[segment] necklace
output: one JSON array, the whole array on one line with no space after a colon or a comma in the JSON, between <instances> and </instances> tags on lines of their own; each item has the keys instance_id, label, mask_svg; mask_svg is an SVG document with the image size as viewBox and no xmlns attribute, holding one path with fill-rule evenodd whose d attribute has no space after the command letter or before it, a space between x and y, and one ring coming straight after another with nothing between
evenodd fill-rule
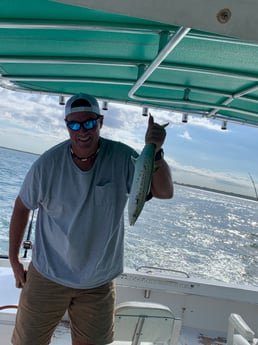
<instances>
[{"instance_id":1,"label":"necklace","mask_svg":"<svg viewBox=\"0 0 258 345\"><path fill-rule=\"evenodd\" d=\"M84 162L88 160L96 157L100 149L100 148L99 146L95 153L87 157L80 157L75 154L71 146L70 149L72 157L73 158L80 160L82 162Z\"/></svg>"}]
</instances>

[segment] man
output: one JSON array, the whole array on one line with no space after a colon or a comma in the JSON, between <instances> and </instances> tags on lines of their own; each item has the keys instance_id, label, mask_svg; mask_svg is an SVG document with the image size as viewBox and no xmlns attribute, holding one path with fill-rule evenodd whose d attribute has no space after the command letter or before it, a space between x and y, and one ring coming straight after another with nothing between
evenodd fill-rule
<instances>
[{"instance_id":1,"label":"man","mask_svg":"<svg viewBox=\"0 0 258 345\"><path fill-rule=\"evenodd\" d=\"M132 182L134 170L131 157L137 155L133 149L124 144L102 138L100 132L103 122L103 117L100 113L98 103L94 97L84 94L78 94L69 99L65 108L65 119L70 139L52 148L43 154L33 165L26 176L15 204L10 226L10 246L9 255L18 288L22 288L16 322L12 340L14 345L47 345L59 321L67 309L71 322L72 345L107 344L113 341L114 287L113 280L123 271L123 250L124 228L123 213ZM173 194L173 186L169 167L163 158L161 148L166 136L164 127L154 123L151 115L144 142L156 144L156 164L159 169L154 173L151 188L152 196L160 198L170 198ZM29 217L29 211L38 208L38 213L32 259L27 273L19 259L19 251Z\"/></svg>"}]
</instances>

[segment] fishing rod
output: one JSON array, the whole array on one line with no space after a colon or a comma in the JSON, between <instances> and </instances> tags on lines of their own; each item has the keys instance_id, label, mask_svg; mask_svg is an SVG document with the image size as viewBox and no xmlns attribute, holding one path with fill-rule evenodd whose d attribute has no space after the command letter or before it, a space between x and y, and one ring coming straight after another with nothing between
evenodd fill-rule
<instances>
[{"instance_id":1,"label":"fishing rod","mask_svg":"<svg viewBox=\"0 0 258 345\"><path fill-rule=\"evenodd\" d=\"M258 200L258 195L255 183L253 179L251 174L249 173L251 172L248 172L250 179L253 185L256 197L257 202Z\"/></svg>"},{"instance_id":2,"label":"fishing rod","mask_svg":"<svg viewBox=\"0 0 258 345\"><path fill-rule=\"evenodd\" d=\"M23 248L25 249L24 252L23 258L27 258L27 254L28 250L32 249L32 243L30 239L31 237L32 227L34 215L34 211L33 209L31 219L29 224L27 236L26 240L23 243Z\"/></svg>"},{"instance_id":3,"label":"fishing rod","mask_svg":"<svg viewBox=\"0 0 258 345\"><path fill-rule=\"evenodd\" d=\"M25 249L24 253L23 258L27 258L27 254L28 250L32 249L32 241L30 240L32 231L33 220L34 216L34 211L33 209L31 219L29 224L27 237L26 239L23 243L23 249ZM9 259L9 256L7 255L1 255L0 253L0 259Z\"/></svg>"}]
</instances>

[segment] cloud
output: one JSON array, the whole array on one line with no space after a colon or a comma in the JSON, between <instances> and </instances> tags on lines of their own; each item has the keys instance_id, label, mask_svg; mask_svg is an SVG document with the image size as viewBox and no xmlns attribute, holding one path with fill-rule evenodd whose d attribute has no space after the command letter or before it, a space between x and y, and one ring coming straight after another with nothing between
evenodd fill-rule
<instances>
[{"instance_id":1,"label":"cloud","mask_svg":"<svg viewBox=\"0 0 258 345\"><path fill-rule=\"evenodd\" d=\"M188 131L184 131L183 133L179 134L179 138L180 137L187 140L192 140L192 138Z\"/></svg>"},{"instance_id":2,"label":"cloud","mask_svg":"<svg viewBox=\"0 0 258 345\"><path fill-rule=\"evenodd\" d=\"M203 117L189 116L189 118L188 122L191 126L196 127L204 128L209 130L222 132L221 131L221 122L217 120L213 120L206 118Z\"/></svg>"},{"instance_id":3,"label":"cloud","mask_svg":"<svg viewBox=\"0 0 258 345\"><path fill-rule=\"evenodd\" d=\"M102 135L107 138L114 140L121 141L133 147L138 151L142 149L144 145L144 140L145 134L148 124L148 117L142 116L141 108L137 107L113 104L109 106L109 110L104 116L104 125L102 129Z\"/></svg>"},{"instance_id":4,"label":"cloud","mask_svg":"<svg viewBox=\"0 0 258 345\"><path fill-rule=\"evenodd\" d=\"M13 92L4 89L0 89L1 105L1 112L0 117L1 125L6 131L5 135L13 135L15 130L17 134L17 137L21 138L23 134L24 137L19 146L23 147L25 143L24 138L28 140L37 140L42 141L42 147L40 153L51 145L67 137L66 130L63 121L63 109L58 102L58 97L43 95L24 93ZM40 148L40 143L35 143L38 148ZM2 137L1 145L4 145ZM16 138L16 142L21 139ZM10 127L13 130L10 132Z\"/></svg>"}]
</instances>

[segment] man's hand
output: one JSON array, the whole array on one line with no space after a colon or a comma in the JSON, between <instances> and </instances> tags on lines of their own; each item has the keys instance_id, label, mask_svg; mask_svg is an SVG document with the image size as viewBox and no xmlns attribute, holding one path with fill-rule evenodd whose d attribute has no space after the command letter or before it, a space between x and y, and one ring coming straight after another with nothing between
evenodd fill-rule
<instances>
[{"instance_id":1,"label":"man's hand","mask_svg":"<svg viewBox=\"0 0 258 345\"><path fill-rule=\"evenodd\" d=\"M168 124L168 123L164 125L160 125L154 122L154 119L152 115L150 113L149 115L148 127L147 129L145 137L145 143L148 144L155 144L156 146L156 153L161 148L165 140L166 135L166 131L165 128Z\"/></svg>"},{"instance_id":2,"label":"man's hand","mask_svg":"<svg viewBox=\"0 0 258 345\"><path fill-rule=\"evenodd\" d=\"M19 262L12 264L12 268L14 273L16 283L16 287L19 288L23 288L24 285L26 281L27 270L25 270L23 265Z\"/></svg>"}]
</instances>

